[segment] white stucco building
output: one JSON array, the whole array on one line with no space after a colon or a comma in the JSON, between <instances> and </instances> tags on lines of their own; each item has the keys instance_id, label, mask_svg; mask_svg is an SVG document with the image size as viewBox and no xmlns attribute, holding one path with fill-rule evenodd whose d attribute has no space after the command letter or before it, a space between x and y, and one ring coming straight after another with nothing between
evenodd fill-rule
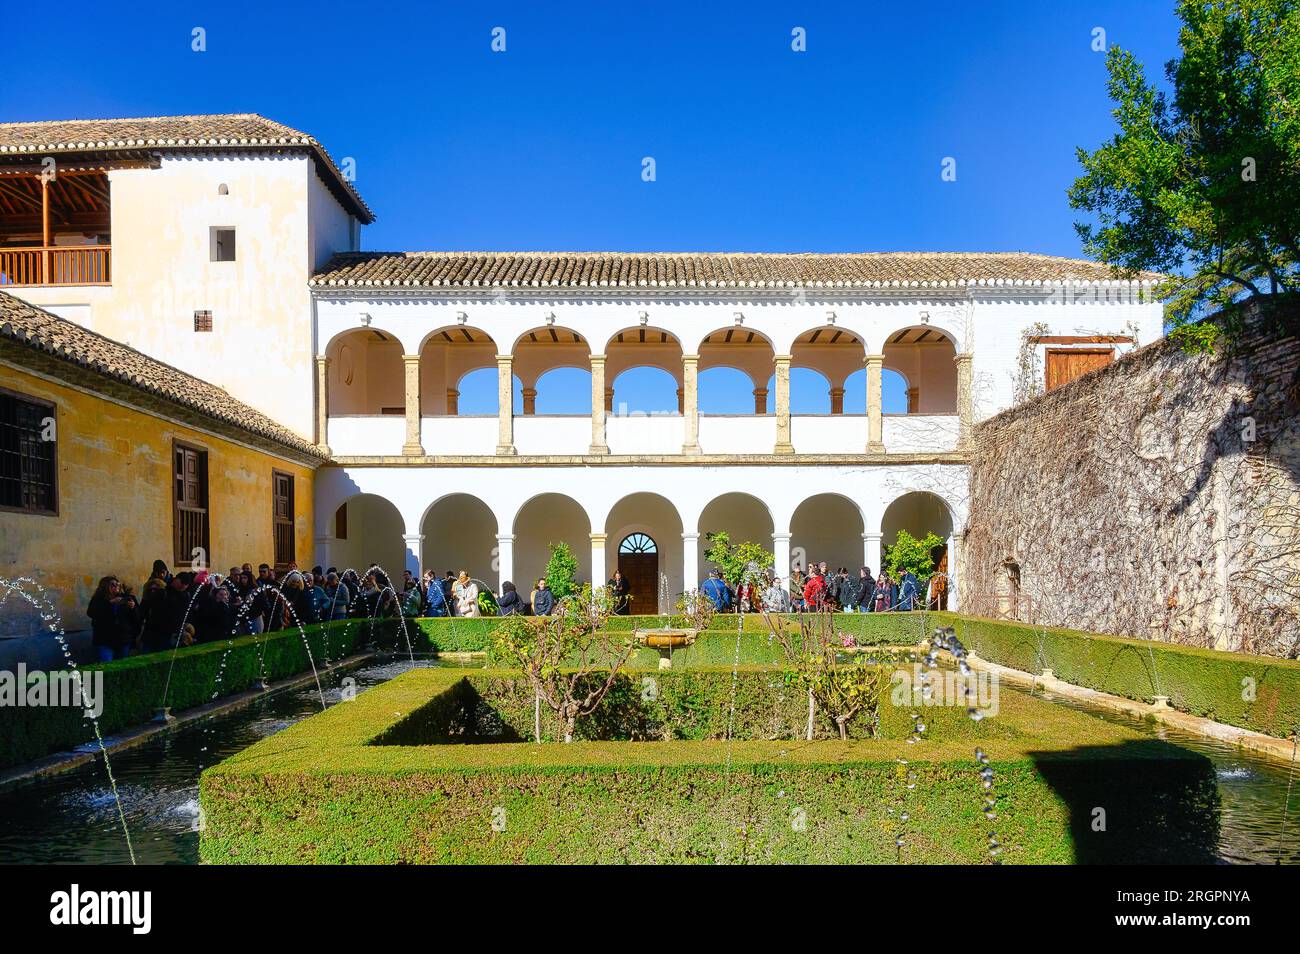
<instances>
[{"instance_id":1,"label":"white stucco building","mask_svg":"<svg viewBox=\"0 0 1300 954\"><path fill-rule=\"evenodd\" d=\"M11 292L212 381L329 450L333 463L319 470L314 488L317 561L325 565L461 569L495 586L512 579L524 593L545 567L548 544L565 539L580 556L582 578L603 580L620 564L634 581L634 611L658 611L660 573L674 594L699 582L708 531L769 545L782 572L802 559L879 569L881 549L901 529L945 537L949 572L960 581L970 428L1034 388L1058 383L1162 334L1161 307L1149 301L1147 281L1118 280L1096 263L1020 253L736 254L516 253L360 253L360 227L373 216L315 139L257 117L184 117L175 119L0 126L0 179L32 179L46 154L103 177L112 237L92 284L47 263L71 244L109 244L71 215L51 233L47 185L44 231L23 233L17 208L0 204L0 283ZM619 396L623 374L657 368L677 391L676 411L642 414ZM536 413L562 368L579 370L590 410L568 414ZM820 374L824 412L791 413L791 369ZM462 409L461 392L471 378L495 382L497 406ZM736 414L701 413L701 393L729 387ZM884 413L881 380L898 374L907 413Z\"/></svg>"}]
</instances>

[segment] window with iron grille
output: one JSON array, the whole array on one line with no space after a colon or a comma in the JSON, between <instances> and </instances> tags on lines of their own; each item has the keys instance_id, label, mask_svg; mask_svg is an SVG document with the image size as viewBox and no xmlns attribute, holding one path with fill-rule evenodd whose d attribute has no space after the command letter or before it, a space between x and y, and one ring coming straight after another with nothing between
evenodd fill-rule
<instances>
[{"instance_id":1,"label":"window with iron grille","mask_svg":"<svg viewBox=\"0 0 1300 954\"><path fill-rule=\"evenodd\" d=\"M201 562L206 566L209 552L208 455L205 450L176 442L174 446L174 518L175 564L180 565L191 564L196 558L195 550L200 551Z\"/></svg>"},{"instance_id":2,"label":"window with iron grille","mask_svg":"<svg viewBox=\"0 0 1300 954\"><path fill-rule=\"evenodd\" d=\"M0 390L0 509L14 510L36 514L57 514L56 427L54 405Z\"/></svg>"},{"instance_id":3,"label":"window with iron grille","mask_svg":"<svg viewBox=\"0 0 1300 954\"><path fill-rule=\"evenodd\" d=\"M194 332L211 332L213 329L213 318L211 310L196 310L194 313Z\"/></svg>"},{"instance_id":4,"label":"window with iron grille","mask_svg":"<svg viewBox=\"0 0 1300 954\"><path fill-rule=\"evenodd\" d=\"M292 475L273 469L272 478L273 497L272 501L275 562L277 569L284 569L295 560L294 519L294 479Z\"/></svg>"}]
</instances>

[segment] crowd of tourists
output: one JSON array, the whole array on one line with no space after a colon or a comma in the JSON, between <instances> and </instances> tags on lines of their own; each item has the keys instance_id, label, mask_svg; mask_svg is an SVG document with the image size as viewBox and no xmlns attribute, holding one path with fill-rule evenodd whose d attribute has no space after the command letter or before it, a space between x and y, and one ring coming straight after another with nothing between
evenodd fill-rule
<instances>
[{"instance_id":1,"label":"crowd of tourists","mask_svg":"<svg viewBox=\"0 0 1300 954\"><path fill-rule=\"evenodd\" d=\"M771 570L764 571L757 580L745 579L733 588L714 569L700 587L700 592L708 598L719 612L741 611L794 612L810 611L865 612L911 611L923 608L946 609L946 576L938 572L923 583L913 572L907 571L895 576L883 569L876 577L867 566L854 573L844 566L832 571L824 561L809 566L807 573L799 567L793 570L786 585L776 578Z\"/></svg>"},{"instance_id":2,"label":"crowd of tourists","mask_svg":"<svg viewBox=\"0 0 1300 954\"><path fill-rule=\"evenodd\" d=\"M150 574L137 593L116 575L101 578L86 610L92 629L92 643L100 662L237 636L275 631L294 626L351 618L396 615L402 598L382 571L374 567L366 575L317 566L308 571L292 563L278 572L268 564L232 566L226 575L205 570L172 573L164 560L156 560Z\"/></svg>"},{"instance_id":3,"label":"crowd of tourists","mask_svg":"<svg viewBox=\"0 0 1300 954\"><path fill-rule=\"evenodd\" d=\"M279 571L267 564L234 566L224 575L203 570L174 573L159 559L137 594L117 576L103 576L87 608L96 655L102 661L237 636L282 630L287 627L355 618L536 615L547 616L556 611L557 599L544 577L536 580L526 600L512 581L503 582L498 595L463 570L438 576L431 570L418 577L407 570L397 587L377 565L364 574L317 566L305 571L293 563ZM945 607L947 578L938 573L924 584L910 571L895 578L883 570L876 577L864 566L855 574L842 567L832 572L825 562L792 572L787 585L768 570L759 579L747 579L732 588L715 569L698 589L719 612L806 611L883 612ZM630 584L618 570L607 582L620 615L630 614Z\"/></svg>"}]
</instances>

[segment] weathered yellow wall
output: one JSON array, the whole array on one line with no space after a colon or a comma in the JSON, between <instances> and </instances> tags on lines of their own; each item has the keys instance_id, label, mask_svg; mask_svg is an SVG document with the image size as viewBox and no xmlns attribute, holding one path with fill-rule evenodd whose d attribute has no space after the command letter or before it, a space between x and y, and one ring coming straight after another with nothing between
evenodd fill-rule
<instances>
[{"instance_id":1,"label":"weathered yellow wall","mask_svg":"<svg viewBox=\"0 0 1300 954\"><path fill-rule=\"evenodd\" d=\"M54 403L57 408L58 516L48 516L0 511L0 577L30 576L57 596L56 603L69 630L87 626L84 610L99 576L116 573L138 593L154 559L173 560L172 525L172 440L179 439L208 451L211 565L223 574L231 564L273 562L271 478L273 468L295 475L296 558L307 566L312 565L312 469L0 364L0 388Z\"/></svg>"}]
</instances>

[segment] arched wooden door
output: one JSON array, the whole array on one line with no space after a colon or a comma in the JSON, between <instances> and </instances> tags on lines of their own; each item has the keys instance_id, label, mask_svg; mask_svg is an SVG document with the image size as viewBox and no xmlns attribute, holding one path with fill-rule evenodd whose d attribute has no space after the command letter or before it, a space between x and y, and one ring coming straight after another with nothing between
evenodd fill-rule
<instances>
[{"instance_id":1,"label":"arched wooden door","mask_svg":"<svg viewBox=\"0 0 1300 954\"><path fill-rule=\"evenodd\" d=\"M658 613L658 555L656 542L646 534L637 532L628 535L619 544L617 562L618 569L629 583L631 600L630 611L632 615L652 615Z\"/></svg>"}]
</instances>

